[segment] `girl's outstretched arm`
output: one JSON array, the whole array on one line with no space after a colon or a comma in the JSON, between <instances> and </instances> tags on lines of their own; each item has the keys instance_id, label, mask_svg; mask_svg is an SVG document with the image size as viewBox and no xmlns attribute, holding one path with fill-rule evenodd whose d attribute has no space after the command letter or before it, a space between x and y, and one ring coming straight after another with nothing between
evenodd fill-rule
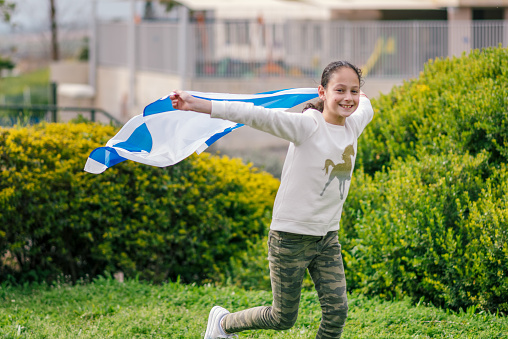
<instances>
[{"instance_id":1,"label":"girl's outstretched arm","mask_svg":"<svg viewBox=\"0 0 508 339\"><path fill-rule=\"evenodd\" d=\"M171 98L173 108L180 110L191 111L203 113L210 114L212 109L212 105L211 101L206 100L194 97L188 93L180 90L176 90L170 94L170 100Z\"/></svg>"},{"instance_id":2,"label":"girl's outstretched arm","mask_svg":"<svg viewBox=\"0 0 508 339\"><path fill-rule=\"evenodd\" d=\"M266 108L249 103L232 101L221 101L200 99L184 91L177 90L169 95L173 108L178 110L191 111L210 114L212 118L217 118L247 125L254 128L271 134L297 144L306 139L317 129L317 122L309 115L285 112L280 110Z\"/></svg>"}]
</instances>

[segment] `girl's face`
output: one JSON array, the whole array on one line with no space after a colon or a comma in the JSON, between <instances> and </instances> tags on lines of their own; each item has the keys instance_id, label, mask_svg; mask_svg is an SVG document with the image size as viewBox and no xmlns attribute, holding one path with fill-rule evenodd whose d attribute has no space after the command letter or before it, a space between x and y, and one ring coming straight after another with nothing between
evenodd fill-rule
<instances>
[{"instance_id":1,"label":"girl's face","mask_svg":"<svg viewBox=\"0 0 508 339\"><path fill-rule=\"evenodd\" d=\"M332 74L326 88L320 85L318 89L319 96L324 102L323 115L326 122L337 125L345 125L345 119L348 117L358 108L360 95L360 82L357 74L353 69L346 67L341 67Z\"/></svg>"}]
</instances>

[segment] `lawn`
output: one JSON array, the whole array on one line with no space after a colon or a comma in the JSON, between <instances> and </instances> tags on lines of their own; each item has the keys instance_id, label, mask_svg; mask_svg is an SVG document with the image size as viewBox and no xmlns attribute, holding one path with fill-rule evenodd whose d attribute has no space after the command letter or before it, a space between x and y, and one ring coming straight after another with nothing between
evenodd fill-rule
<instances>
[{"instance_id":1,"label":"lawn","mask_svg":"<svg viewBox=\"0 0 508 339\"><path fill-rule=\"evenodd\" d=\"M221 305L231 310L239 310L249 307L271 304L271 293L266 291L246 291L230 287L195 286L176 283L153 285L132 280L120 283L113 279L99 278L91 282L72 286L64 283L58 283L51 287L43 285L36 286L12 287L4 283L0 289L0 338L203 338L209 310L213 305ZM354 295L350 297L350 312L343 338L508 338L508 318L480 312L470 309L464 312L456 313L421 304L412 306L408 300L388 302ZM251 331L242 333L239 338L314 338L320 319L319 303L315 292L303 292L298 321L293 329L281 332L269 331Z\"/></svg>"},{"instance_id":2,"label":"lawn","mask_svg":"<svg viewBox=\"0 0 508 339\"><path fill-rule=\"evenodd\" d=\"M2 78L0 80L0 93L7 96L14 95L18 95L22 94L26 87L38 87L43 86L47 87L50 82L50 75L49 68L43 68L38 70L24 74L19 76Z\"/></svg>"}]
</instances>

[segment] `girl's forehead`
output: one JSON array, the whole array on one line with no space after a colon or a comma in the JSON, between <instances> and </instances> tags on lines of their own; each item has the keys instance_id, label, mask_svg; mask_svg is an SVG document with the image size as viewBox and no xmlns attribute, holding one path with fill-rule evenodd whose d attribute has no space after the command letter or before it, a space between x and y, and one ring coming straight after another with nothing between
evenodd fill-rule
<instances>
[{"instance_id":1,"label":"girl's forehead","mask_svg":"<svg viewBox=\"0 0 508 339\"><path fill-rule=\"evenodd\" d=\"M334 72L330 78L329 85L336 84L345 84L353 86L354 85L359 86L359 81L358 74L352 69L348 67L341 67Z\"/></svg>"}]
</instances>

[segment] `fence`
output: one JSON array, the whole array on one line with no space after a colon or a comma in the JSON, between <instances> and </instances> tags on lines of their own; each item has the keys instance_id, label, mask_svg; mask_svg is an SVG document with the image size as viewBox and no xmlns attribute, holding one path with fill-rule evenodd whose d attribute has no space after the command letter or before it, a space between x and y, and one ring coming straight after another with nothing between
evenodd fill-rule
<instances>
[{"instance_id":1,"label":"fence","mask_svg":"<svg viewBox=\"0 0 508 339\"><path fill-rule=\"evenodd\" d=\"M0 93L0 105L11 104L22 104L29 105L33 103L43 104L47 104L51 101L52 91L53 90L51 84L45 85L33 85L24 87L23 92L18 93L14 94L8 94Z\"/></svg>"},{"instance_id":2,"label":"fence","mask_svg":"<svg viewBox=\"0 0 508 339\"><path fill-rule=\"evenodd\" d=\"M24 33L2 34L0 41L0 54L7 56L13 56L17 59L39 59L48 60L50 57L50 31L43 31L35 33ZM59 44L60 56L62 59L69 58L76 58L81 50L86 48L88 43L86 39L88 35L88 29L66 29L64 28L59 30Z\"/></svg>"},{"instance_id":3,"label":"fence","mask_svg":"<svg viewBox=\"0 0 508 339\"><path fill-rule=\"evenodd\" d=\"M96 121L113 124L117 126L121 125L120 121L109 113L102 109L94 107L69 107L56 105L57 83L51 83L47 85L25 87L23 93L12 95L5 95L0 93L0 126L29 125L45 121L50 122L68 121L72 119Z\"/></svg>"},{"instance_id":4,"label":"fence","mask_svg":"<svg viewBox=\"0 0 508 339\"><path fill-rule=\"evenodd\" d=\"M87 121L107 123L117 126L123 125L119 120L103 109L92 107L66 107L51 105L43 105L45 104L32 105L0 104L0 126L29 125L36 124L42 122L57 122L68 121L73 119L77 121ZM58 113L67 113L63 120Z\"/></svg>"},{"instance_id":5,"label":"fence","mask_svg":"<svg viewBox=\"0 0 508 339\"><path fill-rule=\"evenodd\" d=\"M458 51L508 44L508 21L490 20L452 23L445 21L436 21L314 22L289 22L278 24L266 24L255 21L224 21L209 23L191 23L187 26L190 31L187 35L187 75L191 77L231 77L235 78L260 77L315 76L330 60L347 59L361 66L369 77L390 78L408 78L416 76L423 68L424 62L437 57L446 57L458 49ZM136 48L135 67L139 70L178 74L178 37L182 35L178 23L164 23L142 22L135 27ZM128 44L126 23L100 23L98 29L98 65L127 66Z\"/></svg>"}]
</instances>

